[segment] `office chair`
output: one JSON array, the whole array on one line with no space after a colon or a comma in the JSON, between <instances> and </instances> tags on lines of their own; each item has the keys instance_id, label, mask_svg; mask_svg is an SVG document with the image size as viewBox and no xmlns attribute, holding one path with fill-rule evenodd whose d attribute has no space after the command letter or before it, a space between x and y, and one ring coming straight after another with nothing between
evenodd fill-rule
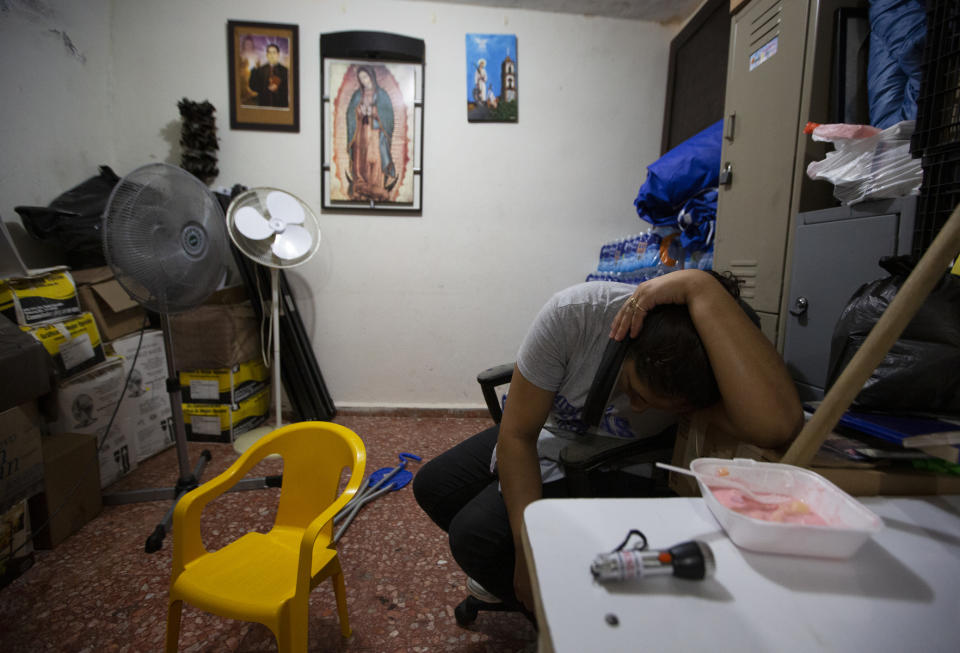
<instances>
[{"instance_id":1,"label":"office chair","mask_svg":"<svg viewBox=\"0 0 960 653\"><path fill-rule=\"evenodd\" d=\"M597 436L565 443L559 452L558 461L564 472L568 495L572 497L596 497L596 489L591 482L590 473L598 469L672 460L677 427L673 426L652 437L639 439L627 439ZM502 410L497 388L510 382L515 363L507 363L484 370L477 377L488 410L495 423L499 424L502 418ZM480 611L518 611L517 607L503 603L489 603L469 594L455 609L457 624L464 628L474 622ZM619 360L603 361L590 394L599 396L599 402L605 403L619 373L623 352L617 352ZM658 470L648 491L650 496L669 496L674 494L667 486L667 476ZM531 621L533 615L521 610ZM587 398L588 406L593 398Z\"/></svg>"},{"instance_id":2,"label":"office chair","mask_svg":"<svg viewBox=\"0 0 960 653\"><path fill-rule=\"evenodd\" d=\"M350 636L344 580L336 549L331 545L333 518L355 494L363 478L366 455L362 440L347 428L327 422L301 422L277 429L251 446L226 471L183 496L175 506L173 521L174 542L166 637L166 653L177 652L182 603L186 601L203 610L228 618L264 623L274 633L280 652L307 651L308 601L310 591L323 580L332 578L342 637ZM207 504L241 480L252 467L272 453L283 456L283 482L274 527L267 533L249 532L217 551L206 551L200 530L201 514ZM344 490L337 496L342 469L349 469L350 478Z\"/></svg>"}]
</instances>

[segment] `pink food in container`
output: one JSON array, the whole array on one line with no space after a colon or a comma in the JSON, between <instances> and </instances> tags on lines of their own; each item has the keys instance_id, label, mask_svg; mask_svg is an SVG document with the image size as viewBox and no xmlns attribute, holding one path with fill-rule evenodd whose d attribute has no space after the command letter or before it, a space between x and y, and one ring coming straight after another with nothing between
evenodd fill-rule
<instances>
[{"instance_id":1,"label":"pink food in container","mask_svg":"<svg viewBox=\"0 0 960 653\"><path fill-rule=\"evenodd\" d=\"M690 469L705 476L697 481L705 502L736 546L752 551L834 558L847 558L853 555L870 536L882 529L883 521L854 498L823 477L810 470L780 463L767 463L744 459L698 458L691 462ZM773 497L776 501L768 503L753 500L740 490L721 487L722 479L735 480L747 486L760 498ZM718 478L718 484L711 489L709 481L712 476Z\"/></svg>"}]
</instances>

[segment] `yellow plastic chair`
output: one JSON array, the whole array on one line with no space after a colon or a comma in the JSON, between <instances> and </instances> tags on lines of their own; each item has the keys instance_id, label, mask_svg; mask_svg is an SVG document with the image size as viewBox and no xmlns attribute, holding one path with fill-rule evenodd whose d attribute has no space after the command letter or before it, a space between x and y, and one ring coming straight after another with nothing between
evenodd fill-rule
<instances>
[{"instance_id":1,"label":"yellow plastic chair","mask_svg":"<svg viewBox=\"0 0 960 653\"><path fill-rule=\"evenodd\" d=\"M331 544L334 517L355 494L363 478L366 455L362 440L348 428L325 422L302 422L279 428L255 443L222 474L184 495L176 504L173 520L173 558L166 633L166 652L177 652L183 600L205 611L229 618L263 623L275 634L280 652L306 651L308 635L308 597L311 590L325 578L332 578L342 636L350 636L344 579L336 551ZM201 539L200 520L204 506L236 484L258 462L272 453L283 456L283 482L275 523L270 533L249 532L217 551L207 552ZM340 475L344 466L350 470L349 482L343 492L337 496Z\"/></svg>"}]
</instances>

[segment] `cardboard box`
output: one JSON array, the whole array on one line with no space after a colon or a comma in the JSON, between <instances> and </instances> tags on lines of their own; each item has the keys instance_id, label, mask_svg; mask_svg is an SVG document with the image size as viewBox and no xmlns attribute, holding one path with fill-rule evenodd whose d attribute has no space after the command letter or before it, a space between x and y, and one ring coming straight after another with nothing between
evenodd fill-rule
<instances>
[{"instance_id":1,"label":"cardboard box","mask_svg":"<svg viewBox=\"0 0 960 653\"><path fill-rule=\"evenodd\" d=\"M26 326L67 318L80 314L81 310L74 279L68 271L61 270L30 278L0 280L0 311L16 323Z\"/></svg>"},{"instance_id":2,"label":"cardboard box","mask_svg":"<svg viewBox=\"0 0 960 653\"><path fill-rule=\"evenodd\" d=\"M954 494L960 493L960 477L921 471L825 466L819 457L809 468L827 479L852 496L876 496ZM677 438L674 449L673 465L687 468L692 460L699 457L742 458L770 462L779 462L786 449L772 450L733 440L723 440L708 432L707 426L702 417L682 417L678 423ZM670 487L681 496L700 496L696 480L688 476L672 473L670 477Z\"/></svg>"},{"instance_id":3,"label":"cardboard box","mask_svg":"<svg viewBox=\"0 0 960 653\"><path fill-rule=\"evenodd\" d=\"M5 510L19 501L41 491L43 486L43 472L41 442L41 427L43 422L35 401L30 401L0 413L0 512Z\"/></svg>"},{"instance_id":4,"label":"cardboard box","mask_svg":"<svg viewBox=\"0 0 960 653\"><path fill-rule=\"evenodd\" d=\"M0 373L0 412L37 398L49 392L52 386L54 367L51 359L42 345L6 317L0 314L0 370L17 370L16 374Z\"/></svg>"},{"instance_id":5,"label":"cardboard box","mask_svg":"<svg viewBox=\"0 0 960 653\"><path fill-rule=\"evenodd\" d=\"M78 316L60 321L56 321L38 325L19 327L34 337L44 348L50 356L56 369L64 376L70 376L103 362L106 358L100 335L93 317L90 313L83 313Z\"/></svg>"},{"instance_id":6,"label":"cardboard box","mask_svg":"<svg viewBox=\"0 0 960 653\"><path fill-rule=\"evenodd\" d=\"M34 556L32 543L29 538L30 532L30 521L25 498L0 513L0 588L4 587L21 575L33 565Z\"/></svg>"},{"instance_id":7,"label":"cardboard box","mask_svg":"<svg viewBox=\"0 0 960 653\"><path fill-rule=\"evenodd\" d=\"M142 342L139 331L109 343L108 349L123 357L124 376L129 379L123 401L117 417L120 426L134 446L136 461L139 463L174 444L174 430L170 395L165 387L168 373L163 333L159 330L144 330ZM137 365L130 372L134 357ZM137 354L138 343L141 348Z\"/></svg>"},{"instance_id":8,"label":"cardboard box","mask_svg":"<svg viewBox=\"0 0 960 653\"><path fill-rule=\"evenodd\" d=\"M235 405L258 393L269 383L269 372L259 357L229 368L183 371L178 373L183 403L211 403Z\"/></svg>"},{"instance_id":9,"label":"cardboard box","mask_svg":"<svg viewBox=\"0 0 960 653\"><path fill-rule=\"evenodd\" d=\"M206 304L189 311L173 315L170 320L172 337L175 344L175 365L178 370L196 370L230 368L260 356L260 340L259 323L250 301L234 304Z\"/></svg>"},{"instance_id":10,"label":"cardboard box","mask_svg":"<svg viewBox=\"0 0 960 653\"><path fill-rule=\"evenodd\" d=\"M44 491L29 499L30 520L38 527L47 524L34 534L34 546L39 549L52 549L81 528L100 513L102 507L96 437L91 434L61 434L42 437L44 480Z\"/></svg>"},{"instance_id":11,"label":"cardboard box","mask_svg":"<svg viewBox=\"0 0 960 653\"><path fill-rule=\"evenodd\" d=\"M854 496L904 496L954 494L960 493L960 477L913 470L854 469L814 466L809 469L820 474L848 493Z\"/></svg>"},{"instance_id":12,"label":"cardboard box","mask_svg":"<svg viewBox=\"0 0 960 653\"><path fill-rule=\"evenodd\" d=\"M74 271L74 277L78 287L78 295L82 308L93 315L99 329L105 340L110 341L139 330L144 325L146 312L123 288L115 278L111 267L105 266L96 268Z\"/></svg>"},{"instance_id":13,"label":"cardboard box","mask_svg":"<svg viewBox=\"0 0 960 653\"><path fill-rule=\"evenodd\" d=\"M136 468L135 444L127 435L116 418L108 433L107 428L121 394L125 380L122 357L115 357L58 385L56 396L57 417L51 425L52 434L69 433L80 433L93 434L97 437L101 488L109 485Z\"/></svg>"},{"instance_id":14,"label":"cardboard box","mask_svg":"<svg viewBox=\"0 0 960 653\"><path fill-rule=\"evenodd\" d=\"M191 403L183 404L183 409L186 435L188 440L196 442L216 442L231 443L240 435L264 423L268 418L270 411L270 389L268 385L258 393L234 406L223 404L203 404Z\"/></svg>"}]
</instances>

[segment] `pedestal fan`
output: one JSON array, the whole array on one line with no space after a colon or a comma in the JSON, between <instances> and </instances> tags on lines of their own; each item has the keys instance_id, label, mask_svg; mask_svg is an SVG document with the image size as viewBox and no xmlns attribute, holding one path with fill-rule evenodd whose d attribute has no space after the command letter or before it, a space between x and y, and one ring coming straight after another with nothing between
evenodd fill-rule
<instances>
[{"instance_id":1,"label":"pedestal fan","mask_svg":"<svg viewBox=\"0 0 960 653\"><path fill-rule=\"evenodd\" d=\"M292 194L275 188L261 187L247 190L234 198L228 208L226 218L227 231L237 248L252 261L270 268L271 277L271 317L272 363L276 426L261 427L240 435L234 443L235 449L241 453L260 437L282 425L279 326L279 270L300 265L311 258L319 246L320 232L317 218L308 205Z\"/></svg>"},{"instance_id":2,"label":"pedestal fan","mask_svg":"<svg viewBox=\"0 0 960 653\"><path fill-rule=\"evenodd\" d=\"M195 469L190 467L184 426L180 392L174 361L174 347L168 322L170 314L188 310L202 304L225 278L228 244L222 209L213 194L196 177L181 169L161 162L138 167L119 181L111 193L104 212L102 226L105 257L117 280L130 296L147 309L160 314L168 374L167 387L173 415L174 433L180 476L175 488L137 490L104 496L104 503L109 504L175 499L196 486L211 453L204 451ZM146 541L147 553L159 550L172 516L173 506Z\"/></svg>"}]
</instances>

